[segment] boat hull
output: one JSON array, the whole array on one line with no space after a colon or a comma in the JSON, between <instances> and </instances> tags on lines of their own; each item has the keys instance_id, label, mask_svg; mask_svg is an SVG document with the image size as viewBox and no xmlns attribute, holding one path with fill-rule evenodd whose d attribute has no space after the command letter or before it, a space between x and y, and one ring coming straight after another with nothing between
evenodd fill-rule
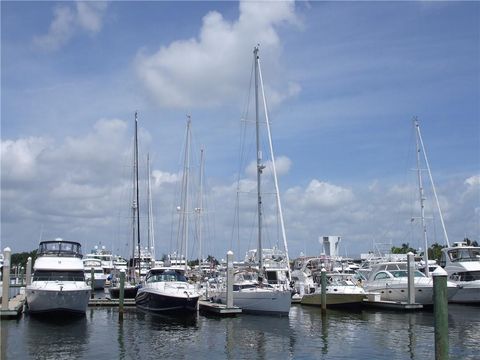
<instances>
[{"instance_id":1,"label":"boat hull","mask_svg":"<svg viewBox=\"0 0 480 360\"><path fill-rule=\"evenodd\" d=\"M327 292L326 297L326 306L351 306L360 305L363 301L366 295L364 291L358 292L341 292L335 293ZM310 305L321 306L321 299L322 295L319 291L318 293L308 294L304 295L301 300L301 304Z\"/></svg>"},{"instance_id":2,"label":"boat hull","mask_svg":"<svg viewBox=\"0 0 480 360\"><path fill-rule=\"evenodd\" d=\"M40 285L34 283L26 288L26 299L28 306L29 313L45 313L68 312L83 314L86 312L90 295L90 289L86 284L83 286L64 284L42 284Z\"/></svg>"},{"instance_id":3,"label":"boat hull","mask_svg":"<svg viewBox=\"0 0 480 360\"><path fill-rule=\"evenodd\" d=\"M455 303L476 304L480 304L480 280L474 280L476 281L460 282L455 282L459 287L457 292L450 298L449 297L449 302Z\"/></svg>"},{"instance_id":4,"label":"boat hull","mask_svg":"<svg viewBox=\"0 0 480 360\"><path fill-rule=\"evenodd\" d=\"M136 295L137 295L138 287L136 286L125 286L124 289L124 298L129 299L135 299ZM109 292L111 297L114 298L119 298L120 291L120 287L119 286L109 287Z\"/></svg>"},{"instance_id":5,"label":"boat hull","mask_svg":"<svg viewBox=\"0 0 480 360\"><path fill-rule=\"evenodd\" d=\"M381 300L385 301L404 302L408 302L408 285L405 281L405 283L371 284L364 288L369 292L380 293ZM433 305L433 283L430 278L430 283L421 284L416 282L414 290L415 292L415 303L426 305ZM458 291L458 288L452 284L447 284L447 297L450 301Z\"/></svg>"},{"instance_id":6,"label":"boat hull","mask_svg":"<svg viewBox=\"0 0 480 360\"><path fill-rule=\"evenodd\" d=\"M280 315L288 316L291 305L291 292L288 290L276 290L257 288L249 288L236 291L233 291L233 305L241 308L243 313ZM226 304L226 292L222 291L213 297L213 301Z\"/></svg>"},{"instance_id":7,"label":"boat hull","mask_svg":"<svg viewBox=\"0 0 480 360\"><path fill-rule=\"evenodd\" d=\"M156 289L140 288L137 293L135 299L136 306L145 310L158 313L175 312L194 312L197 310L197 306L199 295L190 296L186 296L186 294L173 294L160 291Z\"/></svg>"}]
</instances>

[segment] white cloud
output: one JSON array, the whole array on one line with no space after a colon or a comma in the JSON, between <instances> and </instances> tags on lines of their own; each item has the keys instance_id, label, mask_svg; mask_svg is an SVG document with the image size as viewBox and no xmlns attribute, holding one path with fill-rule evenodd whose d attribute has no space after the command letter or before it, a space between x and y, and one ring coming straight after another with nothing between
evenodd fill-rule
<instances>
[{"instance_id":1,"label":"white cloud","mask_svg":"<svg viewBox=\"0 0 480 360\"><path fill-rule=\"evenodd\" d=\"M480 175L473 175L465 180L465 184L471 187L479 186L480 184Z\"/></svg>"},{"instance_id":2,"label":"white cloud","mask_svg":"<svg viewBox=\"0 0 480 360\"><path fill-rule=\"evenodd\" d=\"M38 159L42 152L47 149L51 144L51 140L40 137L30 137L16 140L6 140L1 142L1 155L2 159L1 164L2 180L17 182L27 181L34 177L36 173Z\"/></svg>"},{"instance_id":3,"label":"white cloud","mask_svg":"<svg viewBox=\"0 0 480 360\"><path fill-rule=\"evenodd\" d=\"M313 179L304 190L297 186L286 191L286 199L291 203L295 203L300 204L300 207L311 208L319 210L320 209L331 208L341 206L354 200L354 195L352 190L350 189Z\"/></svg>"},{"instance_id":4,"label":"white cloud","mask_svg":"<svg viewBox=\"0 0 480 360\"><path fill-rule=\"evenodd\" d=\"M254 44L261 43L261 54L267 54L265 63L270 72L278 73L278 61L281 44L276 28L283 23L298 23L293 1L265 2L240 1L240 17L234 22L227 21L219 12L212 11L204 16L202 27L197 38L176 41L167 46L162 46L157 52L150 54L144 50L138 54L136 64L138 76L155 101L160 105L173 107L212 106L223 104L225 101L238 100L244 93L249 80L248 76L253 57L252 53ZM271 86L276 80L266 82L270 84L268 94L271 104L298 93L300 89L299 84L289 83L274 84L279 88L288 90L277 91ZM282 77L271 76L277 80Z\"/></svg>"},{"instance_id":5,"label":"white cloud","mask_svg":"<svg viewBox=\"0 0 480 360\"><path fill-rule=\"evenodd\" d=\"M174 174L157 170L153 170L152 173L153 182L152 185L154 187L160 187L164 184L171 184L176 183L181 180L181 176L178 174Z\"/></svg>"},{"instance_id":6,"label":"white cloud","mask_svg":"<svg viewBox=\"0 0 480 360\"><path fill-rule=\"evenodd\" d=\"M53 51L57 50L68 43L68 42L76 33L84 31L94 34L101 30L102 24L102 18L107 7L107 2L85 2L81 1L76 3L76 7L62 5L54 8L54 17L50 25L48 33L44 35L35 36L33 40L34 44L40 48L47 51Z\"/></svg>"}]
</instances>

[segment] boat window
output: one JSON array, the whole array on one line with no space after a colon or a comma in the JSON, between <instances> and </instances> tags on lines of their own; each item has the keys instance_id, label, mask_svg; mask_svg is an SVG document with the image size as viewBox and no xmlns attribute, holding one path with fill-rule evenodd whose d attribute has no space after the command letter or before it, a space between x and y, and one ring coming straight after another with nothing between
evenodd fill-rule
<instances>
[{"instance_id":1,"label":"boat window","mask_svg":"<svg viewBox=\"0 0 480 360\"><path fill-rule=\"evenodd\" d=\"M36 270L33 277L33 281L85 281L84 272L82 271L60 271L40 270Z\"/></svg>"},{"instance_id":2,"label":"boat window","mask_svg":"<svg viewBox=\"0 0 480 360\"><path fill-rule=\"evenodd\" d=\"M382 271L382 272L377 273L374 278L374 280L389 279L390 277L388 273Z\"/></svg>"},{"instance_id":3,"label":"boat window","mask_svg":"<svg viewBox=\"0 0 480 360\"><path fill-rule=\"evenodd\" d=\"M460 248L458 249L454 249L449 251L448 254L452 262L461 261L479 261L480 259L480 248Z\"/></svg>"}]
</instances>

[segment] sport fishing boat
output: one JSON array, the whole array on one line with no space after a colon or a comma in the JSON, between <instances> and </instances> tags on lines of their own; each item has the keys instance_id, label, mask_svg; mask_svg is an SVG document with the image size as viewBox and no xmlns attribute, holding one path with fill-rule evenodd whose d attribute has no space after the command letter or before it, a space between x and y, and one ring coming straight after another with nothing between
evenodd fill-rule
<instances>
[{"instance_id":1,"label":"sport fishing boat","mask_svg":"<svg viewBox=\"0 0 480 360\"><path fill-rule=\"evenodd\" d=\"M86 310L90 296L91 287L85 282L84 269L81 251L81 246L78 242L66 241L59 238L53 240L40 242L38 253L38 257L35 262L32 283L26 287L26 299L29 312L34 313L59 312L70 312L83 314Z\"/></svg>"}]
</instances>

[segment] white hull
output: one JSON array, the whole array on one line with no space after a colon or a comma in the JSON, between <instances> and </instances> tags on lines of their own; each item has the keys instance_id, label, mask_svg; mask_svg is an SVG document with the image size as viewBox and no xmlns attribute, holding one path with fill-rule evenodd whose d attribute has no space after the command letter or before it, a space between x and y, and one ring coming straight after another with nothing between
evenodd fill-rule
<instances>
[{"instance_id":1,"label":"white hull","mask_svg":"<svg viewBox=\"0 0 480 360\"><path fill-rule=\"evenodd\" d=\"M383 301L406 302L408 301L408 282L404 279L396 281L390 279L389 283L366 284L364 289L368 292L373 292L380 293L381 299ZM426 305L433 305L433 281L429 278L415 278L415 303ZM455 295L458 290L456 286L449 282L447 285L447 296L449 300Z\"/></svg>"},{"instance_id":2,"label":"white hull","mask_svg":"<svg viewBox=\"0 0 480 360\"><path fill-rule=\"evenodd\" d=\"M449 302L458 303L476 304L480 304L480 279L475 281L461 282L455 282L459 287L458 291L449 299Z\"/></svg>"},{"instance_id":3,"label":"white hull","mask_svg":"<svg viewBox=\"0 0 480 360\"><path fill-rule=\"evenodd\" d=\"M326 305L351 305L360 304L366 296L366 294L363 288L356 286L340 286L332 287L331 285L327 288L326 297ZM322 294L319 288L318 291L312 294L306 294L302 296L301 302L302 304L311 305L315 305L320 306Z\"/></svg>"},{"instance_id":4,"label":"white hull","mask_svg":"<svg viewBox=\"0 0 480 360\"><path fill-rule=\"evenodd\" d=\"M43 281L37 281L26 287L26 296L29 312L35 313L63 311L68 312L85 313L87 308L90 295L90 289L86 283L82 282L65 282L63 283Z\"/></svg>"},{"instance_id":5,"label":"white hull","mask_svg":"<svg viewBox=\"0 0 480 360\"><path fill-rule=\"evenodd\" d=\"M260 288L247 288L236 291L233 291L233 305L241 308L243 312L248 313L271 314L288 315L291 305L291 292L288 290L273 290L269 288L264 289ZM222 291L215 296L213 296L214 301L219 301L226 304L226 292Z\"/></svg>"}]
</instances>

